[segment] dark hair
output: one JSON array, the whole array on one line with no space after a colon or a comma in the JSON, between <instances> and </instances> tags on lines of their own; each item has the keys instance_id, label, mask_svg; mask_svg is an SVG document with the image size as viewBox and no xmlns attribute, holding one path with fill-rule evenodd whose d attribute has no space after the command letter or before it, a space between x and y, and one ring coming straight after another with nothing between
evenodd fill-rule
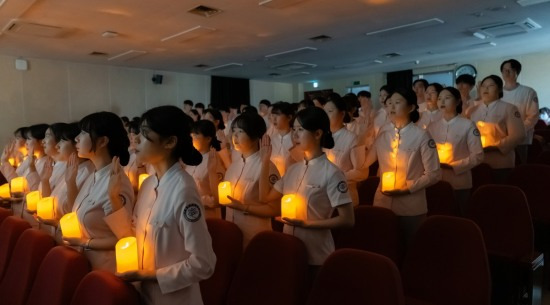
<instances>
[{"instance_id":1,"label":"dark hair","mask_svg":"<svg viewBox=\"0 0 550 305\"><path fill-rule=\"evenodd\" d=\"M259 103L261 106L262 104L268 106L266 107L270 107L271 106L271 102L269 100L265 99L261 100Z\"/></svg>"},{"instance_id":2,"label":"dark hair","mask_svg":"<svg viewBox=\"0 0 550 305\"><path fill-rule=\"evenodd\" d=\"M469 74L462 74L456 78L455 82L457 85L461 83L465 83L471 86L474 86L475 84L475 77Z\"/></svg>"},{"instance_id":3,"label":"dark hair","mask_svg":"<svg viewBox=\"0 0 550 305\"><path fill-rule=\"evenodd\" d=\"M387 92L389 97L395 90L392 86L385 84L387 85L383 85L380 89L379 92L383 90Z\"/></svg>"},{"instance_id":4,"label":"dark hair","mask_svg":"<svg viewBox=\"0 0 550 305\"><path fill-rule=\"evenodd\" d=\"M272 108L271 113L276 114L282 114L291 117L294 115L294 108L290 103L286 102L277 102L272 105Z\"/></svg>"},{"instance_id":5,"label":"dark hair","mask_svg":"<svg viewBox=\"0 0 550 305\"><path fill-rule=\"evenodd\" d=\"M216 152L221 150L221 142L217 139L216 134L216 128L212 122L207 120L199 120L192 125L191 132L196 134L200 134L206 137L210 137L211 138L210 145L211 147L215 148Z\"/></svg>"},{"instance_id":6,"label":"dark hair","mask_svg":"<svg viewBox=\"0 0 550 305\"><path fill-rule=\"evenodd\" d=\"M69 124L63 123L55 123L49 126L49 127L54 137L56 142L58 142L61 140L62 136L63 130L65 130L68 125Z\"/></svg>"},{"instance_id":7,"label":"dark hair","mask_svg":"<svg viewBox=\"0 0 550 305\"><path fill-rule=\"evenodd\" d=\"M368 91L363 90L359 92L358 91L357 97L362 97L371 98L371 93Z\"/></svg>"},{"instance_id":8,"label":"dark hair","mask_svg":"<svg viewBox=\"0 0 550 305\"><path fill-rule=\"evenodd\" d=\"M184 100L183 104L186 105L188 105L192 107L194 104L191 100Z\"/></svg>"},{"instance_id":9,"label":"dark hair","mask_svg":"<svg viewBox=\"0 0 550 305\"><path fill-rule=\"evenodd\" d=\"M127 116L123 116L119 118L123 121L124 125L125 124L129 123L129 118Z\"/></svg>"},{"instance_id":10,"label":"dark hair","mask_svg":"<svg viewBox=\"0 0 550 305\"><path fill-rule=\"evenodd\" d=\"M206 116L207 113L210 113L214 119L219 121L218 126L215 127L220 130L224 130L225 129L225 125L223 121L223 117L220 111L219 111L215 109L207 109L203 112L203 116Z\"/></svg>"},{"instance_id":11,"label":"dark hair","mask_svg":"<svg viewBox=\"0 0 550 305\"><path fill-rule=\"evenodd\" d=\"M321 139L320 144L322 148L331 149L333 148L335 144L330 129L330 121L328 116L325 111L317 107L310 107L303 109L297 113L295 118L291 124L293 125L296 119L304 129L312 132L316 132L317 130L321 130L323 134Z\"/></svg>"},{"instance_id":12,"label":"dark hair","mask_svg":"<svg viewBox=\"0 0 550 305\"><path fill-rule=\"evenodd\" d=\"M199 113L196 109L191 109L190 112L197 116L197 120L200 120L201 119L201 115Z\"/></svg>"},{"instance_id":13,"label":"dark hair","mask_svg":"<svg viewBox=\"0 0 550 305\"><path fill-rule=\"evenodd\" d=\"M142 123L146 123L148 128L159 135L163 139L173 136L177 138L177 143L175 148L172 153L172 157L177 159L180 158L186 165L196 166L202 162L202 155L193 147L191 135L191 125L193 124L192 119L179 108L171 105L166 105L153 108L145 112L141 118Z\"/></svg>"},{"instance_id":14,"label":"dark hair","mask_svg":"<svg viewBox=\"0 0 550 305\"><path fill-rule=\"evenodd\" d=\"M546 114L550 115L550 108L546 107L543 107L539 109L539 114Z\"/></svg>"},{"instance_id":15,"label":"dark hair","mask_svg":"<svg viewBox=\"0 0 550 305\"><path fill-rule=\"evenodd\" d=\"M313 102L314 101L308 100L301 100L298 104L298 106L302 105L304 108L313 107L315 106Z\"/></svg>"},{"instance_id":16,"label":"dark hair","mask_svg":"<svg viewBox=\"0 0 550 305\"><path fill-rule=\"evenodd\" d=\"M504 85L502 80L499 76L493 75L489 75L482 80L481 85L485 80L489 79L493 80L497 86L499 90L499 98L502 98L503 96L503 87Z\"/></svg>"},{"instance_id":17,"label":"dark hair","mask_svg":"<svg viewBox=\"0 0 550 305\"><path fill-rule=\"evenodd\" d=\"M415 84L419 82L421 82L424 86L424 88L427 88L429 84L427 80L423 79L418 79L414 81L413 84L413 88Z\"/></svg>"},{"instance_id":18,"label":"dark hair","mask_svg":"<svg viewBox=\"0 0 550 305\"><path fill-rule=\"evenodd\" d=\"M326 104L327 100L322 96L317 96L312 99L313 100L317 100L320 104L324 106Z\"/></svg>"},{"instance_id":19,"label":"dark hair","mask_svg":"<svg viewBox=\"0 0 550 305\"><path fill-rule=\"evenodd\" d=\"M80 127L78 122L75 122L67 124L66 125L63 129L61 135L60 140L70 141L74 146L76 143L76 138L79 134L81 131Z\"/></svg>"},{"instance_id":20,"label":"dark hair","mask_svg":"<svg viewBox=\"0 0 550 305\"><path fill-rule=\"evenodd\" d=\"M441 84L440 84L436 82L432 83L430 83L426 88L426 89L431 86L434 87L438 95L444 88Z\"/></svg>"},{"instance_id":21,"label":"dark hair","mask_svg":"<svg viewBox=\"0 0 550 305\"><path fill-rule=\"evenodd\" d=\"M79 123L79 128L83 131L89 133L92 141L92 150L95 151L95 146L98 138L104 136L109 139L107 147L110 157L118 156L120 159L120 164L124 166L128 164L129 160L129 155L128 148L130 143L122 122L117 115L111 112L97 112L86 116Z\"/></svg>"},{"instance_id":22,"label":"dark hair","mask_svg":"<svg viewBox=\"0 0 550 305\"><path fill-rule=\"evenodd\" d=\"M452 94L455 99L457 100L456 111L458 114L462 113L462 102L460 92L459 90L453 87L446 87L441 91L447 91Z\"/></svg>"},{"instance_id":23,"label":"dark hair","mask_svg":"<svg viewBox=\"0 0 550 305\"><path fill-rule=\"evenodd\" d=\"M217 110L221 111L219 112L223 111L229 113L230 111L228 106L226 105L221 105L217 107Z\"/></svg>"},{"instance_id":24,"label":"dark hair","mask_svg":"<svg viewBox=\"0 0 550 305\"><path fill-rule=\"evenodd\" d=\"M198 103L195 105L195 109L199 108L204 109L205 109L205 107L203 103Z\"/></svg>"},{"instance_id":25,"label":"dark hair","mask_svg":"<svg viewBox=\"0 0 550 305\"><path fill-rule=\"evenodd\" d=\"M15 130L13 134L15 135L13 136L17 136L17 135L21 136L21 137L26 139L26 134L28 130L28 127L19 127L19 128Z\"/></svg>"},{"instance_id":26,"label":"dark hair","mask_svg":"<svg viewBox=\"0 0 550 305\"><path fill-rule=\"evenodd\" d=\"M502 63L500 67L500 69L501 73L503 69L505 64L509 63L512 69L519 75L522 69L522 66L520 62L514 59L510 59L503 62Z\"/></svg>"},{"instance_id":27,"label":"dark hair","mask_svg":"<svg viewBox=\"0 0 550 305\"><path fill-rule=\"evenodd\" d=\"M255 140L260 139L265 133L267 129L264 119L258 114L253 112L244 112L235 118L231 124L231 128L239 128L243 130L247 134L250 139Z\"/></svg>"},{"instance_id":28,"label":"dark hair","mask_svg":"<svg viewBox=\"0 0 550 305\"><path fill-rule=\"evenodd\" d=\"M353 93L349 93L345 95L344 95L343 99L347 106L348 110L353 117L358 117L359 115L358 109L361 107L360 103L357 96ZM353 112L353 113L350 112L354 111Z\"/></svg>"},{"instance_id":29,"label":"dark hair","mask_svg":"<svg viewBox=\"0 0 550 305\"><path fill-rule=\"evenodd\" d=\"M258 114L258 111L256 107L248 105L243 108L241 112L244 113L245 113L249 112ZM241 105L246 105L244 104L243 104Z\"/></svg>"},{"instance_id":30,"label":"dark hair","mask_svg":"<svg viewBox=\"0 0 550 305\"><path fill-rule=\"evenodd\" d=\"M29 136L33 138L38 140L42 140L44 139L46 130L50 127L46 124L35 124L37 125L32 125L26 130L25 139L29 140Z\"/></svg>"},{"instance_id":31,"label":"dark hair","mask_svg":"<svg viewBox=\"0 0 550 305\"><path fill-rule=\"evenodd\" d=\"M349 114L349 109L348 105L344 99L340 97L341 96L335 93L332 93L327 100L327 103L332 102L335 106L340 112L344 112L344 116L343 121L344 123L348 123L352 120Z\"/></svg>"},{"instance_id":32,"label":"dark hair","mask_svg":"<svg viewBox=\"0 0 550 305\"><path fill-rule=\"evenodd\" d=\"M130 133L139 134L140 132L140 127L141 123L140 120L132 120L128 125L128 132Z\"/></svg>"},{"instance_id":33,"label":"dark hair","mask_svg":"<svg viewBox=\"0 0 550 305\"><path fill-rule=\"evenodd\" d=\"M405 88L396 88L395 91L387 98L391 98L394 94L398 94L405 98L406 102L407 100L407 105L411 105L415 107L413 111L409 113L409 117L411 121L415 123L419 120L420 116L420 115L418 111L418 107L416 94L411 89Z\"/></svg>"}]
</instances>

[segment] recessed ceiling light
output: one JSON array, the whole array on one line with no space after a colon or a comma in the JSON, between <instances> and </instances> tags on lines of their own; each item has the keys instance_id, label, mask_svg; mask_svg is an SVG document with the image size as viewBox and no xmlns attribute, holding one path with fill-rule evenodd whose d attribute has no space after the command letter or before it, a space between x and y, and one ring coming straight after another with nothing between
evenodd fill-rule
<instances>
[{"instance_id":1,"label":"recessed ceiling light","mask_svg":"<svg viewBox=\"0 0 550 305\"><path fill-rule=\"evenodd\" d=\"M200 5L188 11L189 13L208 18L223 12L221 9L219 9L202 5Z\"/></svg>"},{"instance_id":2,"label":"recessed ceiling light","mask_svg":"<svg viewBox=\"0 0 550 305\"><path fill-rule=\"evenodd\" d=\"M318 36L317 36L309 38L309 40L311 40L315 42L324 42L330 40L332 40L332 37L325 35L320 35Z\"/></svg>"},{"instance_id":3,"label":"recessed ceiling light","mask_svg":"<svg viewBox=\"0 0 550 305\"><path fill-rule=\"evenodd\" d=\"M476 38L482 39L482 40L487 38L487 35L484 34L480 32L477 31L473 33L473 36L478 37Z\"/></svg>"}]
</instances>

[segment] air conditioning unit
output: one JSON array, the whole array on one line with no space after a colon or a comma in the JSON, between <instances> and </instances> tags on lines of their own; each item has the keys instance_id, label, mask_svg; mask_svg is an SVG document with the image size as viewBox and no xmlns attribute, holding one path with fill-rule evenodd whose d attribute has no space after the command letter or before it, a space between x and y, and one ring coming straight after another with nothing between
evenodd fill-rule
<instances>
[{"instance_id":1,"label":"air conditioning unit","mask_svg":"<svg viewBox=\"0 0 550 305\"><path fill-rule=\"evenodd\" d=\"M498 38L516 35L523 34L542 28L538 23L529 18L525 19L525 20L517 22L510 22L504 23L494 24L473 29L471 29L472 33L480 33L488 37Z\"/></svg>"}]
</instances>

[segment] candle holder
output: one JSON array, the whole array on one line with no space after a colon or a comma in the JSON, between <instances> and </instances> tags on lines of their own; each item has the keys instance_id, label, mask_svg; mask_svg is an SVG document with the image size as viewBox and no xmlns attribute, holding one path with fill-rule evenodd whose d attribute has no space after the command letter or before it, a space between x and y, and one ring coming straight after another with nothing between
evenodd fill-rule
<instances>
[{"instance_id":1,"label":"candle holder","mask_svg":"<svg viewBox=\"0 0 550 305\"><path fill-rule=\"evenodd\" d=\"M382 183L381 190L382 192L391 191L395 189L395 173L393 172L384 172L382 175Z\"/></svg>"},{"instance_id":2,"label":"candle holder","mask_svg":"<svg viewBox=\"0 0 550 305\"><path fill-rule=\"evenodd\" d=\"M71 238L81 238L82 233L81 235L80 225L77 216L75 212L65 214L63 217L62 216L59 223L61 228L62 234L64 237Z\"/></svg>"},{"instance_id":3,"label":"candle holder","mask_svg":"<svg viewBox=\"0 0 550 305\"><path fill-rule=\"evenodd\" d=\"M281 217L285 217L291 219L295 219L297 214L297 210L298 202L299 199L297 195L293 194L286 194L288 195L284 195L281 199Z\"/></svg>"},{"instance_id":4,"label":"candle holder","mask_svg":"<svg viewBox=\"0 0 550 305\"><path fill-rule=\"evenodd\" d=\"M219 203L223 205L223 204L227 204L231 203L231 200L226 196L231 196L232 194L232 187L230 182L228 181L223 181L219 183L218 187L218 191Z\"/></svg>"},{"instance_id":5,"label":"candle holder","mask_svg":"<svg viewBox=\"0 0 550 305\"><path fill-rule=\"evenodd\" d=\"M136 237L126 237L119 240L115 246L116 252L116 267L118 273L125 273L123 272L138 270L138 255Z\"/></svg>"}]
</instances>

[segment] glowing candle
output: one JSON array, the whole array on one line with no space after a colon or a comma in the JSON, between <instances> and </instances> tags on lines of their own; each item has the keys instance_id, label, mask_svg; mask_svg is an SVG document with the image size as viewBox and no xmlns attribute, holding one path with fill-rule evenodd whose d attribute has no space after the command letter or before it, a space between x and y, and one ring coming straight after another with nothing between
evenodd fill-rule
<instances>
[{"instance_id":1,"label":"glowing candle","mask_svg":"<svg viewBox=\"0 0 550 305\"><path fill-rule=\"evenodd\" d=\"M145 179L149 177L149 174L143 173L145 174L140 174L138 180L138 190L140 189L142 184Z\"/></svg>"},{"instance_id":2,"label":"glowing candle","mask_svg":"<svg viewBox=\"0 0 550 305\"><path fill-rule=\"evenodd\" d=\"M79 223L75 212L65 214L60 220L60 224L63 237L72 238L81 238L81 232Z\"/></svg>"},{"instance_id":3,"label":"glowing candle","mask_svg":"<svg viewBox=\"0 0 550 305\"><path fill-rule=\"evenodd\" d=\"M116 245L116 258L117 272L120 273L131 271L138 270L138 255L136 239L135 237L126 237L119 240Z\"/></svg>"},{"instance_id":4,"label":"glowing candle","mask_svg":"<svg viewBox=\"0 0 550 305\"><path fill-rule=\"evenodd\" d=\"M11 180L11 190L12 194L19 193L24 193L25 190L27 185L27 182L25 177L16 177Z\"/></svg>"},{"instance_id":5,"label":"glowing candle","mask_svg":"<svg viewBox=\"0 0 550 305\"><path fill-rule=\"evenodd\" d=\"M44 197L39 200L37 204L37 214L40 218L45 219L54 219L54 202L55 198L53 197Z\"/></svg>"},{"instance_id":6,"label":"glowing candle","mask_svg":"<svg viewBox=\"0 0 550 305\"><path fill-rule=\"evenodd\" d=\"M382 176L382 192L394 190L395 186L395 173L393 172L384 172Z\"/></svg>"},{"instance_id":7,"label":"glowing candle","mask_svg":"<svg viewBox=\"0 0 550 305\"><path fill-rule=\"evenodd\" d=\"M441 163L448 164L452 162L453 155L452 148L452 144L450 143L438 143L437 146L437 150L439 158Z\"/></svg>"},{"instance_id":8,"label":"glowing candle","mask_svg":"<svg viewBox=\"0 0 550 305\"><path fill-rule=\"evenodd\" d=\"M6 183L0 186L0 197L6 199L10 198L11 197L10 192L10 187L8 183Z\"/></svg>"},{"instance_id":9,"label":"glowing candle","mask_svg":"<svg viewBox=\"0 0 550 305\"><path fill-rule=\"evenodd\" d=\"M26 197L27 210L34 211L38 210L37 209L37 204L40 199L40 192L38 191L34 191L27 194Z\"/></svg>"},{"instance_id":10,"label":"glowing candle","mask_svg":"<svg viewBox=\"0 0 550 305\"><path fill-rule=\"evenodd\" d=\"M232 191L231 187L231 183L228 181L223 181L219 183L218 187L218 191L219 203L222 204L227 204L231 203L231 200L226 196L231 196L231 191Z\"/></svg>"},{"instance_id":11,"label":"glowing candle","mask_svg":"<svg viewBox=\"0 0 550 305\"><path fill-rule=\"evenodd\" d=\"M294 194L287 194L289 195L284 195L281 200L281 217L291 218L292 219L296 218L296 213L298 197Z\"/></svg>"},{"instance_id":12,"label":"glowing candle","mask_svg":"<svg viewBox=\"0 0 550 305\"><path fill-rule=\"evenodd\" d=\"M13 158L9 158L8 161L9 162L11 166L15 166L16 164L15 158L11 157Z\"/></svg>"}]
</instances>

